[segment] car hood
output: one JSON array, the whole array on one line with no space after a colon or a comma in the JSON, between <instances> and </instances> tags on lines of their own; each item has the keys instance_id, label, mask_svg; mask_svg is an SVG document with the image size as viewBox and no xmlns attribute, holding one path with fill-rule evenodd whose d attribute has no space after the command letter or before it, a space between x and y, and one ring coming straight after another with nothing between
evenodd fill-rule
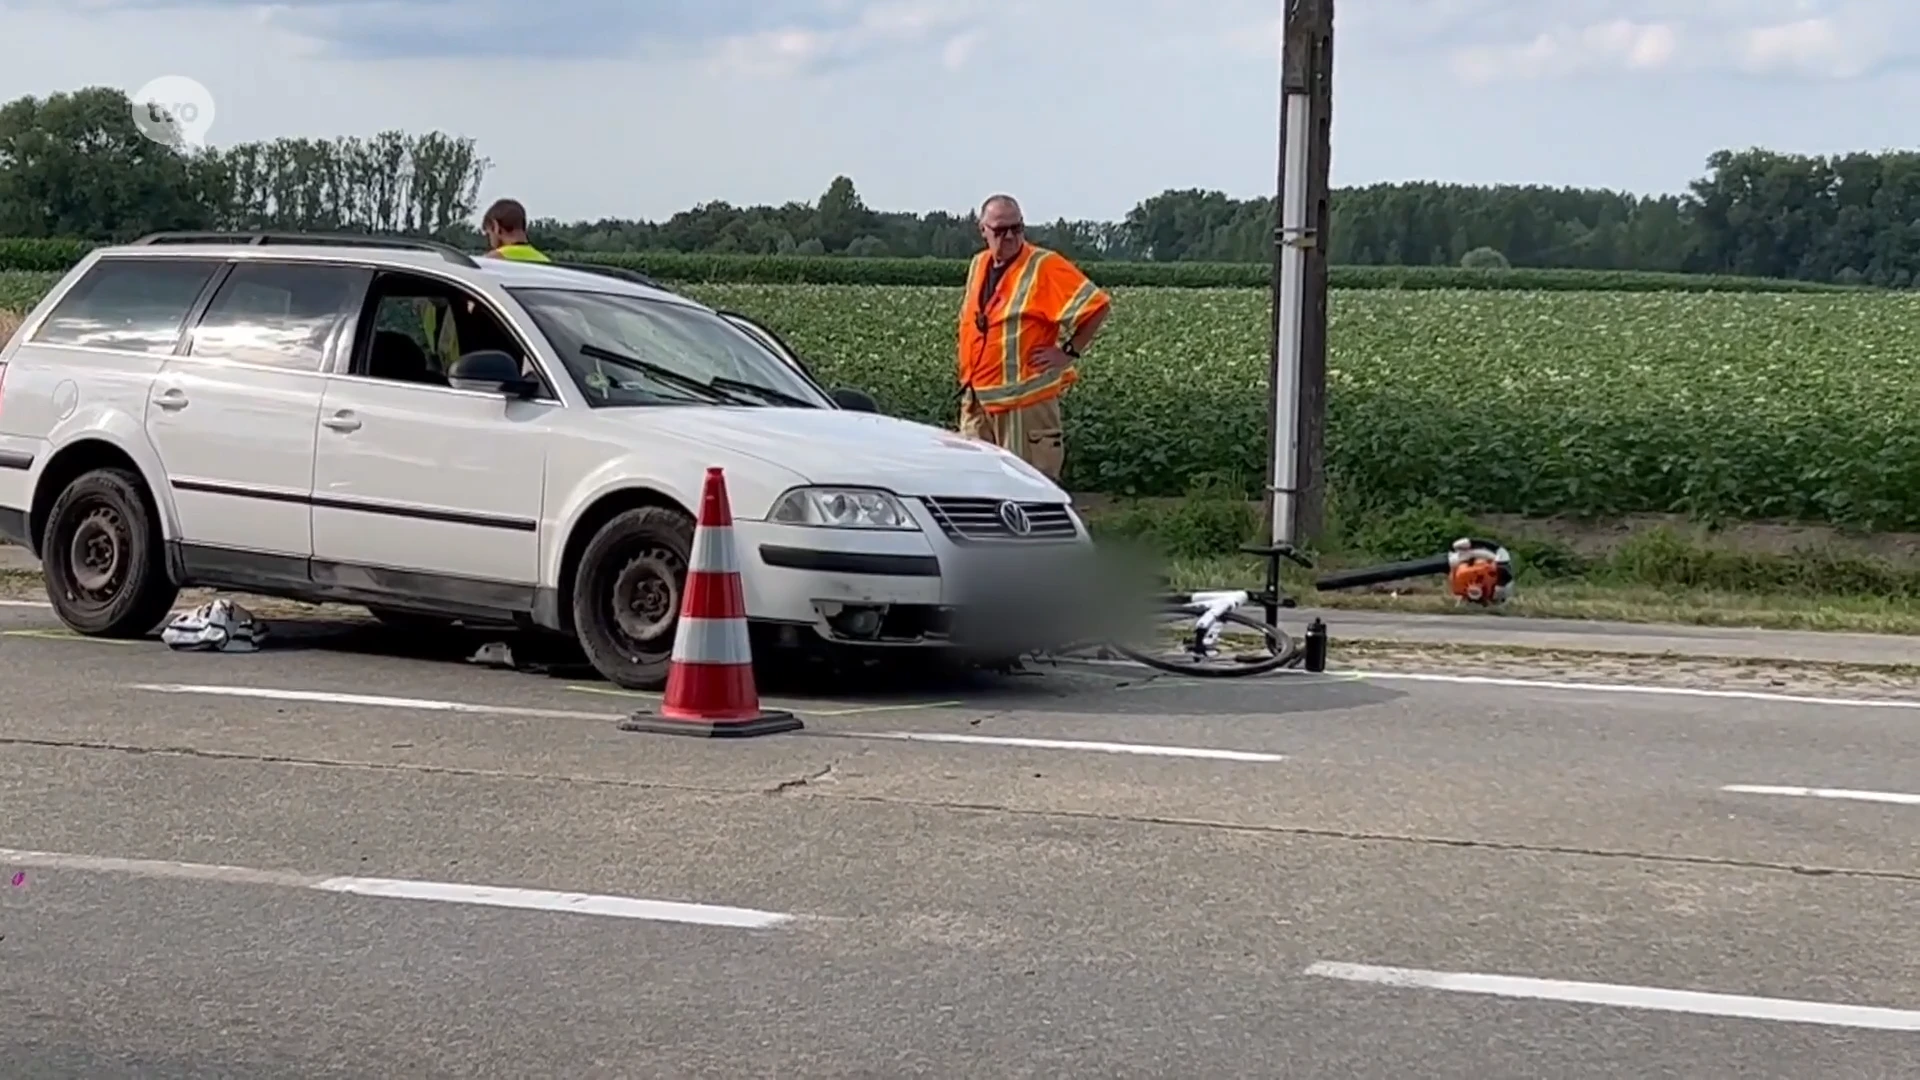
<instances>
[{"instance_id":1,"label":"car hood","mask_svg":"<svg viewBox=\"0 0 1920 1080\"><path fill-rule=\"evenodd\" d=\"M1065 502L1066 493L1034 468L1001 449L930 426L880 415L839 410L780 408L687 408L633 410L634 422L675 437L755 457L803 475L810 484L879 486L907 496L967 496Z\"/></svg>"}]
</instances>

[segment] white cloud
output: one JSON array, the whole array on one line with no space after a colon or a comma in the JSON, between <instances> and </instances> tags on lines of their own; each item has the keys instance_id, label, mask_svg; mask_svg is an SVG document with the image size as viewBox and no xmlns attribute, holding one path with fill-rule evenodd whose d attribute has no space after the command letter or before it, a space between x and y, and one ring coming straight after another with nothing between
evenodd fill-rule
<instances>
[{"instance_id":1,"label":"white cloud","mask_svg":"<svg viewBox=\"0 0 1920 1080\"><path fill-rule=\"evenodd\" d=\"M721 37L712 56L718 71L765 79L780 79L837 68L857 61L875 51L923 45L938 34L968 24L972 5L964 0L939 3L928 0L883 0L863 6L854 19L842 26L820 29L793 25L747 34ZM943 50L948 68L956 70L964 63L971 44L960 45L956 61L954 39ZM843 1L829 5L832 9L848 7Z\"/></svg>"},{"instance_id":2,"label":"white cloud","mask_svg":"<svg viewBox=\"0 0 1920 1080\"><path fill-rule=\"evenodd\" d=\"M942 51L942 63L947 70L957 72L964 68L972 57L983 37L982 31L970 30L957 35L948 40Z\"/></svg>"},{"instance_id":3,"label":"white cloud","mask_svg":"<svg viewBox=\"0 0 1920 1080\"><path fill-rule=\"evenodd\" d=\"M1757 27L1744 31L1737 38L1738 59L1743 68L1757 74L1793 74L1833 78L1853 78L1864 73L1883 57L1881 48L1863 36L1848 33L1830 19L1822 17L1804 19L1782 24Z\"/></svg>"},{"instance_id":4,"label":"white cloud","mask_svg":"<svg viewBox=\"0 0 1920 1080\"><path fill-rule=\"evenodd\" d=\"M774 79L790 77L823 63L841 43L836 34L795 28L770 31L728 38L719 43L712 59L713 66L720 73Z\"/></svg>"},{"instance_id":5,"label":"white cloud","mask_svg":"<svg viewBox=\"0 0 1920 1080\"><path fill-rule=\"evenodd\" d=\"M282 136L366 135L386 128L470 136L494 163L481 197L518 196L540 217L665 216L701 201L772 202L815 198L836 174L851 175L872 207L967 210L989 191L1012 190L1034 218L1122 216L1135 201L1172 186L1261 195L1273 187L1279 42L1273 0L544 0L283 0L270 19L245 0L0 0L15 49L0 72L0 98L105 84L132 90L160 75L184 74L208 86L217 103L214 144ZM1897 63L1920 49L1920 0L1344 0L1335 34L1334 182L1423 179L1530 182L1677 191L1714 149L1755 145L1815 153L1914 143L1920 79ZM1018 108L982 106L981 86L1018 85ZM400 25L418 25L419 37L380 36ZM1048 153L1016 152L1040 138Z\"/></svg>"},{"instance_id":6,"label":"white cloud","mask_svg":"<svg viewBox=\"0 0 1920 1080\"><path fill-rule=\"evenodd\" d=\"M1895 61L1920 59L1920 5L1908 0L1562 0L1558 5L1527 5L1499 0L1435 0L1437 7L1424 10L1427 48L1436 40L1448 45L1455 74L1474 83L1625 71L1673 73L1732 72L1764 76L1833 79L1866 79ZM1419 38L1394 35L1375 9L1376 29L1406 51L1423 47ZM1383 8L1414 0L1384 0ZM1580 19L1605 13L1612 18Z\"/></svg>"},{"instance_id":7,"label":"white cloud","mask_svg":"<svg viewBox=\"0 0 1920 1080\"><path fill-rule=\"evenodd\" d=\"M1549 30L1519 44L1471 46L1454 51L1451 63L1456 74L1470 83L1481 84L1505 80L1524 80L1591 75L1599 72L1652 71L1666 68L1674 61L1681 36L1675 27L1662 23L1637 23L1622 19L1578 28Z\"/></svg>"}]
</instances>

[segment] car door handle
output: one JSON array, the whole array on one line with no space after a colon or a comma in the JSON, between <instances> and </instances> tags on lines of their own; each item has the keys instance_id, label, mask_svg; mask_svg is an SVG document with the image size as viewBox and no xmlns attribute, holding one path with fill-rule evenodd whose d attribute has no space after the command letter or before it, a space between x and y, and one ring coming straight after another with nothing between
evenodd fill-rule
<instances>
[{"instance_id":1,"label":"car door handle","mask_svg":"<svg viewBox=\"0 0 1920 1080\"><path fill-rule=\"evenodd\" d=\"M342 432L351 432L361 428L361 421L349 410L343 410L323 420L323 424L331 429Z\"/></svg>"},{"instance_id":2,"label":"car door handle","mask_svg":"<svg viewBox=\"0 0 1920 1080\"><path fill-rule=\"evenodd\" d=\"M176 388L170 388L153 397L153 403L164 409L175 410L186 407L188 399L183 390Z\"/></svg>"}]
</instances>

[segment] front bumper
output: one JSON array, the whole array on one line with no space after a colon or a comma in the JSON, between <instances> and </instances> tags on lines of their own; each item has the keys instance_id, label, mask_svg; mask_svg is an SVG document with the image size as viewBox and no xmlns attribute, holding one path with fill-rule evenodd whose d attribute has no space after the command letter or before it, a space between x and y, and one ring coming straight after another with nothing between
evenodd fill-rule
<instances>
[{"instance_id":1,"label":"front bumper","mask_svg":"<svg viewBox=\"0 0 1920 1080\"><path fill-rule=\"evenodd\" d=\"M884 647L956 648L1002 655L1062 645L1090 636L1100 584L1092 544L1081 525L1071 539L957 544L911 499L907 503L923 528L915 533L806 527L735 519L734 530L749 619L785 625L832 643Z\"/></svg>"}]
</instances>

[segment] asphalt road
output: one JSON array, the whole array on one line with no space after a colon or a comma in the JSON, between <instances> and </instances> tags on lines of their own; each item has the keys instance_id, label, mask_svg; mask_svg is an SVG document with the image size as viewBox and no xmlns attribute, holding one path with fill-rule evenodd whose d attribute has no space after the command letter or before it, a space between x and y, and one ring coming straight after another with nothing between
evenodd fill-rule
<instances>
[{"instance_id":1,"label":"asphalt road","mask_svg":"<svg viewBox=\"0 0 1920 1080\"><path fill-rule=\"evenodd\" d=\"M769 698L802 711L807 732L732 743L620 732L616 717L647 702L593 683L461 664L456 648L314 626L257 655L196 655L62 638L44 610L8 605L0 619L0 1073L10 1077L1476 1077L1909 1077L1920 1074L1920 804L1864 800L1920 791L1920 709L1309 676L1219 687L1146 681L1125 670L1056 671L921 690ZM1724 790L1729 785L1847 788L1845 799Z\"/></svg>"}]
</instances>

